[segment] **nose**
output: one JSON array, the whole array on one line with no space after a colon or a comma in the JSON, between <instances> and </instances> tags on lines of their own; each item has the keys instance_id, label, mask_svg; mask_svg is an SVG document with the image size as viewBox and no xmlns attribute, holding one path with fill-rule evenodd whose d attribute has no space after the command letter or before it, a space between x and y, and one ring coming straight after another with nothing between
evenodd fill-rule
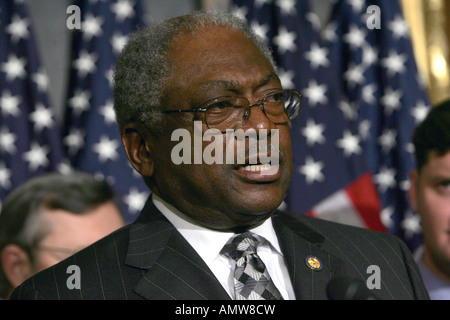
<instances>
[{"instance_id":1,"label":"nose","mask_svg":"<svg viewBox=\"0 0 450 320\"><path fill-rule=\"evenodd\" d=\"M275 128L275 124L267 117L263 110L264 102L260 101L249 106L244 115L244 121L246 121L244 127L248 128L252 128L257 131L260 129L265 129L269 130Z\"/></svg>"}]
</instances>

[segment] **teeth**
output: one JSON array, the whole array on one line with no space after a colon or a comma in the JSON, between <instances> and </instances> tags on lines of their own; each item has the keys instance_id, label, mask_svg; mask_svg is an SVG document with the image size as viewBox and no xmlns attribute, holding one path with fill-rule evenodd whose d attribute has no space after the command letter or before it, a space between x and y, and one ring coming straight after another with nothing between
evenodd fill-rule
<instances>
[{"instance_id":1,"label":"teeth","mask_svg":"<svg viewBox=\"0 0 450 320\"><path fill-rule=\"evenodd\" d=\"M271 166L270 164L263 164L259 165L249 165L240 167L239 170L246 171L250 171L257 172L269 170Z\"/></svg>"}]
</instances>

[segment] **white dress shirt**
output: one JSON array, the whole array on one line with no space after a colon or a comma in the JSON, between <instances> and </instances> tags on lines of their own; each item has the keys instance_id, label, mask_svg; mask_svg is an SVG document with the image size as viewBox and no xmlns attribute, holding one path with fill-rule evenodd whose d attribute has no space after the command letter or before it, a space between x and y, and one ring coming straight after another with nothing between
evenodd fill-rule
<instances>
[{"instance_id":1,"label":"white dress shirt","mask_svg":"<svg viewBox=\"0 0 450 320\"><path fill-rule=\"evenodd\" d=\"M234 234L231 232L222 232L208 229L197 224L155 194L152 194L152 200L154 204L159 210L175 227L194 249L204 261L233 300L234 298L234 281L233 275L235 262L219 254L223 247ZM294 300L295 296L288 272L271 219L270 217L262 224L251 231L260 236L265 240L258 248L258 255L266 266L272 280L282 296L286 300Z\"/></svg>"}]
</instances>

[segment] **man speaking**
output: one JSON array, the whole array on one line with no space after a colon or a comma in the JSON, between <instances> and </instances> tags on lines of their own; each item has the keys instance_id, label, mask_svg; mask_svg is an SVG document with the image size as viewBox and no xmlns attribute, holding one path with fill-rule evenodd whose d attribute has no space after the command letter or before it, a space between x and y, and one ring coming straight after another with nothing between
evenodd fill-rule
<instances>
[{"instance_id":1,"label":"man speaking","mask_svg":"<svg viewBox=\"0 0 450 320\"><path fill-rule=\"evenodd\" d=\"M34 276L14 291L12 299L293 299L328 299L327 284L336 277L344 277L367 283L373 269L378 271L379 285L371 288L373 295L380 299L427 299L428 295L407 247L394 236L337 224L300 215L292 217L277 210L289 188L293 164L288 122L298 115L301 95L296 90L283 90L270 50L250 28L234 16L224 13L197 12L192 14L171 19L136 32L130 39L117 63L114 76L115 109L124 147L131 164L142 176L152 194L136 222L117 231L53 267ZM179 129L188 130L193 142L198 134L202 134L201 156L210 155L219 160L209 164L204 161L181 162L173 157L189 150L173 152L182 139L172 134ZM67 284L67 268L72 265L79 266L81 283L79 289L68 289ZM238 130L254 133L244 137L246 144L244 150L238 151L238 135L228 134ZM190 157L197 156L192 143Z\"/></svg>"}]
</instances>

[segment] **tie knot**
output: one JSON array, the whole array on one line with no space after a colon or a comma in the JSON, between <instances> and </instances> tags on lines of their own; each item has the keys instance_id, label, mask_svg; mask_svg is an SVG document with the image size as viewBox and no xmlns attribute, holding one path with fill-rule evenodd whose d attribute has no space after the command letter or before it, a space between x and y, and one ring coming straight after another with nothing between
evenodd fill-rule
<instances>
[{"instance_id":1,"label":"tie knot","mask_svg":"<svg viewBox=\"0 0 450 320\"><path fill-rule=\"evenodd\" d=\"M243 257L252 254L257 254L257 246L261 243L257 235L253 233L249 232L243 232L245 233L238 234L232 237L223 248L220 253L236 261Z\"/></svg>"}]
</instances>

